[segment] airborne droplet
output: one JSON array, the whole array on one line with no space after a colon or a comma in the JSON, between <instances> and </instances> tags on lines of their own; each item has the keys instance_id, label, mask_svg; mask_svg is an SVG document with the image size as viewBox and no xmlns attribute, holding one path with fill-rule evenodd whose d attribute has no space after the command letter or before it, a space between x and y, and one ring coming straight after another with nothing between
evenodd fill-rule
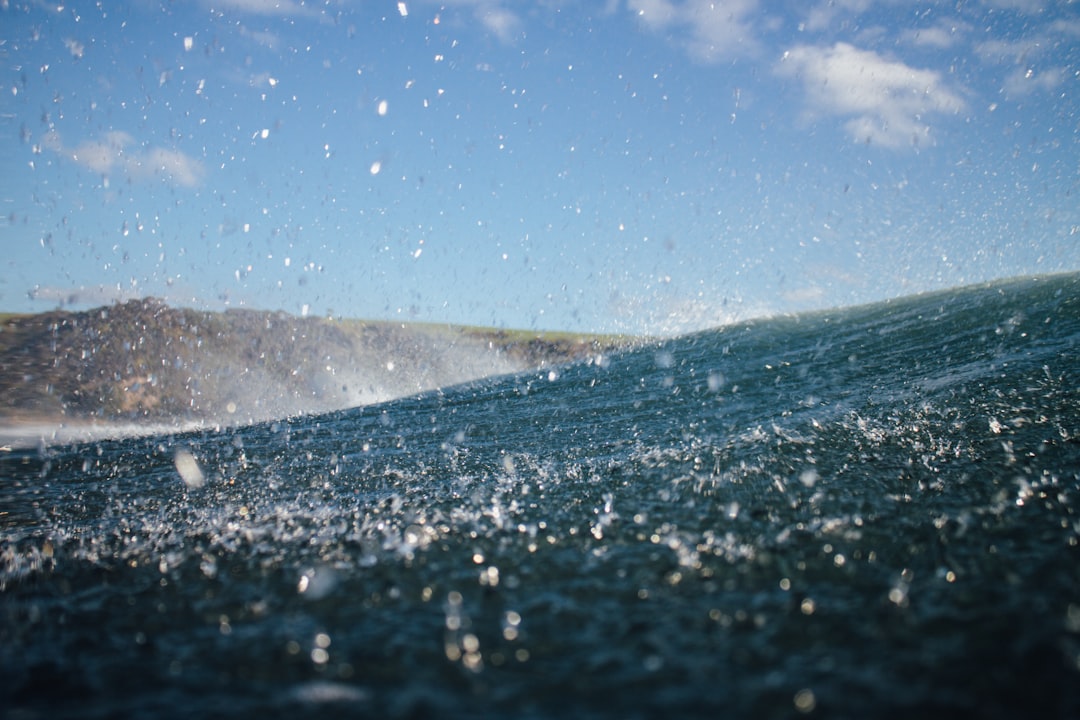
<instances>
[{"instance_id":1,"label":"airborne droplet","mask_svg":"<svg viewBox=\"0 0 1080 720\"><path fill-rule=\"evenodd\" d=\"M193 454L185 449L176 450L174 457L174 463L177 470L183 481L188 488L193 489L201 488L205 483L205 476Z\"/></svg>"}]
</instances>

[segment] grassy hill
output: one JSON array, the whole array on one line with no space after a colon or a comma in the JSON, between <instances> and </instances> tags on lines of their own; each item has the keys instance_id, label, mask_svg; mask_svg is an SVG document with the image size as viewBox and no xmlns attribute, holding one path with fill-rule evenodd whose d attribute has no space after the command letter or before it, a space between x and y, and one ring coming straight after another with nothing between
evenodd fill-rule
<instances>
[{"instance_id":1,"label":"grassy hill","mask_svg":"<svg viewBox=\"0 0 1080 720\"><path fill-rule=\"evenodd\" d=\"M441 325L298 317L279 312L233 310L217 313L170 307L154 299L142 299L83 312L54 311L40 314L0 316L0 424L67 422L173 422L206 421L231 424L367 404L493 375L564 363L627 346L633 338Z\"/></svg>"}]
</instances>

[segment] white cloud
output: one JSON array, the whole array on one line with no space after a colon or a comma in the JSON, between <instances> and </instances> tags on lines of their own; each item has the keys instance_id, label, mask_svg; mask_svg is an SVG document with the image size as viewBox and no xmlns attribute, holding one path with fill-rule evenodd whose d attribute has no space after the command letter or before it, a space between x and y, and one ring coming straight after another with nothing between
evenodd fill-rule
<instances>
[{"instance_id":1,"label":"white cloud","mask_svg":"<svg viewBox=\"0 0 1080 720\"><path fill-rule=\"evenodd\" d=\"M119 163L126 161L124 154L124 146L133 143L133 137L126 132L118 131L107 132L101 140L85 141L68 153L75 162L95 172L102 174L107 174Z\"/></svg>"},{"instance_id":2,"label":"white cloud","mask_svg":"<svg viewBox=\"0 0 1080 720\"><path fill-rule=\"evenodd\" d=\"M630 10L634 12L646 26L653 30L664 30L678 18L678 12L674 4L666 0L630 0L628 4Z\"/></svg>"},{"instance_id":3,"label":"white cloud","mask_svg":"<svg viewBox=\"0 0 1080 720\"><path fill-rule=\"evenodd\" d=\"M471 10L472 17L502 42L508 44L513 42L521 35L523 24L518 14L506 7L502 0L437 0L431 3L443 8L450 7L458 7Z\"/></svg>"},{"instance_id":4,"label":"white cloud","mask_svg":"<svg viewBox=\"0 0 1080 720\"><path fill-rule=\"evenodd\" d=\"M199 161L177 150L155 146L140 147L129 133L121 131L110 131L98 139L85 141L73 148L66 148L59 134L53 130L44 140L45 146L94 172L104 175L120 173L136 180L160 178L171 184L183 187L195 187L200 183L204 170Z\"/></svg>"},{"instance_id":5,"label":"white cloud","mask_svg":"<svg viewBox=\"0 0 1080 720\"><path fill-rule=\"evenodd\" d=\"M867 10L871 4L871 0L828 0L811 7L807 13L803 25L804 29L811 31L827 30L835 26L837 16L843 13L853 13L858 14Z\"/></svg>"},{"instance_id":6,"label":"white cloud","mask_svg":"<svg viewBox=\"0 0 1080 720\"><path fill-rule=\"evenodd\" d=\"M1021 68L1009 74L1005 79L1003 88L1008 96L1013 98L1026 96L1037 91L1052 91L1063 84L1068 74L1067 68L1054 67L1037 70L1030 68L1025 69Z\"/></svg>"},{"instance_id":7,"label":"white cloud","mask_svg":"<svg viewBox=\"0 0 1080 720\"><path fill-rule=\"evenodd\" d=\"M992 39L975 44L975 50L984 62L1003 64L1008 63L1022 64L1030 57L1040 54L1040 42L1042 38L1036 39L1026 39L1017 41Z\"/></svg>"},{"instance_id":8,"label":"white cloud","mask_svg":"<svg viewBox=\"0 0 1080 720\"><path fill-rule=\"evenodd\" d=\"M231 20L240 16L271 18L281 17L291 19L307 19L326 24L333 23L333 18L328 14L331 3L314 3L301 0L200 0L206 9L215 15L229 16ZM239 23L238 28L242 35L265 47L276 48L279 42L279 36L270 30L254 31Z\"/></svg>"},{"instance_id":9,"label":"white cloud","mask_svg":"<svg viewBox=\"0 0 1080 720\"><path fill-rule=\"evenodd\" d=\"M309 10L292 0L219 0L217 6L250 14L273 16L288 16L306 14L311 14Z\"/></svg>"},{"instance_id":10,"label":"white cloud","mask_svg":"<svg viewBox=\"0 0 1080 720\"><path fill-rule=\"evenodd\" d=\"M281 43L279 35L271 31L256 31L241 25L238 29L241 36L248 38L260 46L265 47L271 50L276 50Z\"/></svg>"},{"instance_id":11,"label":"white cloud","mask_svg":"<svg viewBox=\"0 0 1080 720\"><path fill-rule=\"evenodd\" d=\"M961 39L958 26L954 25L940 24L933 27L913 29L901 33L901 38L907 43L919 47L924 47L944 49L955 46Z\"/></svg>"},{"instance_id":12,"label":"white cloud","mask_svg":"<svg viewBox=\"0 0 1080 720\"><path fill-rule=\"evenodd\" d=\"M845 43L838 43L830 47L798 46L786 52L776 69L777 74L802 81L810 115L822 114L848 117L845 127L854 140L894 148L924 143L929 139L930 127L928 119L931 114L960 113L966 105L962 97L946 86L939 72L911 67L901 62L885 58L874 52L861 50Z\"/></svg>"},{"instance_id":13,"label":"white cloud","mask_svg":"<svg viewBox=\"0 0 1080 720\"><path fill-rule=\"evenodd\" d=\"M1046 3L1042 0L982 0L983 4L993 8L1007 10L1017 10L1021 12L1032 14L1038 13L1044 10Z\"/></svg>"},{"instance_id":14,"label":"white cloud","mask_svg":"<svg viewBox=\"0 0 1080 720\"><path fill-rule=\"evenodd\" d=\"M512 42L520 31L521 22L517 15L510 11L497 6L477 7L475 13L484 26L503 42Z\"/></svg>"},{"instance_id":15,"label":"white cloud","mask_svg":"<svg viewBox=\"0 0 1080 720\"><path fill-rule=\"evenodd\" d=\"M629 0L628 7L647 28L655 32L673 33L673 37L693 57L706 63L754 54L760 48L751 20L761 17L757 0L731 0L725 3L706 0L687 0L677 3L666 0Z\"/></svg>"},{"instance_id":16,"label":"white cloud","mask_svg":"<svg viewBox=\"0 0 1080 720\"><path fill-rule=\"evenodd\" d=\"M179 151L158 147L151 147L134 157L135 164L128 164L127 171L134 176L147 178L162 176L173 184L185 187L195 187L200 183L203 171L202 164L193 158Z\"/></svg>"},{"instance_id":17,"label":"white cloud","mask_svg":"<svg viewBox=\"0 0 1080 720\"><path fill-rule=\"evenodd\" d=\"M80 59L85 55L85 48L84 44L74 39L69 38L64 40L64 44L73 58Z\"/></svg>"},{"instance_id":18,"label":"white cloud","mask_svg":"<svg viewBox=\"0 0 1080 720\"><path fill-rule=\"evenodd\" d=\"M989 65L1002 67L1001 91L1009 98L1025 97L1037 92L1051 92L1063 85L1072 72L1068 67L1052 64L1051 60L1060 60L1051 53L1052 49L1068 43L1080 35L1080 22L1066 21L1056 21L1040 31L1017 40L987 40L976 44L975 49L981 61Z\"/></svg>"},{"instance_id":19,"label":"white cloud","mask_svg":"<svg viewBox=\"0 0 1080 720\"><path fill-rule=\"evenodd\" d=\"M1050 28L1051 32L1074 38L1080 38L1080 19L1074 20L1057 20L1050 24Z\"/></svg>"}]
</instances>

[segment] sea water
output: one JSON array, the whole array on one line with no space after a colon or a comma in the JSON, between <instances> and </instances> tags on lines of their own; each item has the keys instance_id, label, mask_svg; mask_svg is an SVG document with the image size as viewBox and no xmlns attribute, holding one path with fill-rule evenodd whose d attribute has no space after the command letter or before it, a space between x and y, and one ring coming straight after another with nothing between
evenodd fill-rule
<instances>
[{"instance_id":1,"label":"sea water","mask_svg":"<svg viewBox=\"0 0 1080 720\"><path fill-rule=\"evenodd\" d=\"M235 429L7 451L0 458L0 704L11 718L198 717L914 717L1080 717L1080 275L1012 280L852 309L742 323L545 371L502 377L374 406Z\"/></svg>"}]
</instances>

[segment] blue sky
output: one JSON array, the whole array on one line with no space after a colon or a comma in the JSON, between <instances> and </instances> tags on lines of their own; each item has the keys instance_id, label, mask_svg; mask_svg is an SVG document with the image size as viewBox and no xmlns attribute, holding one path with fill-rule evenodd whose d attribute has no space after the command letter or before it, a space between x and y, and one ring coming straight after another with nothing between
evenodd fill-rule
<instances>
[{"instance_id":1,"label":"blue sky","mask_svg":"<svg viewBox=\"0 0 1080 720\"><path fill-rule=\"evenodd\" d=\"M1080 3L1019 0L925 3L860 0L805 2L622 0L600 2L477 0L370 2L243 0L63 4L6 0L0 8L0 236L6 268L0 280L0 310L21 312L86 307L147 295L198 308L248 307L310 314L592 331L681 332L757 315L846 305L1000 277L1080 269Z\"/></svg>"}]
</instances>

